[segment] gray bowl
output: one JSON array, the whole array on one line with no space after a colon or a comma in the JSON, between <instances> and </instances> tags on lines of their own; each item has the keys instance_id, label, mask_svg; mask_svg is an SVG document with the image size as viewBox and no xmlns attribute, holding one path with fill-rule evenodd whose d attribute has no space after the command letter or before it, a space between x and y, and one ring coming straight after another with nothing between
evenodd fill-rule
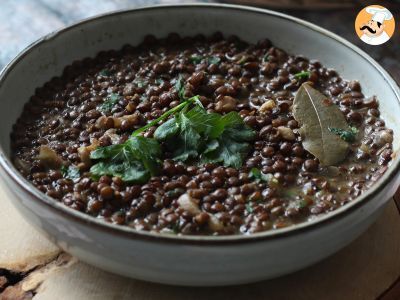
<instances>
[{"instance_id":1,"label":"gray bowl","mask_svg":"<svg viewBox=\"0 0 400 300\"><path fill-rule=\"evenodd\" d=\"M310 222L282 229L245 236L237 235L221 237L209 236L177 236L137 231L133 229L106 223L79 212L70 209L40 192L19 174L10 161L10 143L9 136L12 126L35 89L62 72L63 68L74 60L94 55L101 50L116 49L127 43L137 44L149 33L161 38L171 32L177 32L182 35L210 34L218 30L227 35L234 34L251 43L266 37L272 40L274 44L294 54L301 54L320 61L326 66L336 69L344 78L360 80L365 95L377 95L380 102L381 113L388 127L394 129L394 149L397 154L400 145L398 117L400 113L400 90L384 69L365 53L350 43L328 31L307 22L282 14L267 10L228 5L195 4L150 7L112 13L89 19L48 35L31 45L15 58L3 71L0 77L0 153L1 175L8 188L9 199L27 220L63 249L83 261L109 271L134 278L163 283L185 285L224 285L244 283L280 276L308 266L332 254L349 243L364 231L377 217L394 193L399 183L399 157L395 156L388 170L374 187L344 207Z\"/></svg>"}]
</instances>

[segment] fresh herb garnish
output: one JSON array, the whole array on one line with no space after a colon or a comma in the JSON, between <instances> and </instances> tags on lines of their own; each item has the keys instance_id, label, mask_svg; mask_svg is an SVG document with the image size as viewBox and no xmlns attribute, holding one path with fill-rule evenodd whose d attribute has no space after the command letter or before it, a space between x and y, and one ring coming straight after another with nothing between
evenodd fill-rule
<instances>
[{"instance_id":1,"label":"fresh herb garnish","mask_svg":"<svg viewBox=\"0 0 400 300\"><path fill-rule=\"evenodd\" d=\"M182 102L166 112L158 118L133 132L130 138L122 144L98 148L91 153L90 158L98 161L90 170L94 178L98 178L103 175L118 176L124 181L141 183L145 182L153 175L157 174L161 160L161 152L160 141L164 142L164 146L173 154L175 160L185 161L190 159L205 162L219 162L227 166L239 168L242 164L245 157L250 149L250 143L255 137L255 132L245 124L237 112L231 112L225 115L214 113L208 113L202 106L198 95L185 99L183 82L180 77L174 85ZM154 134L154 138L146 138L139 135L151 127L156 125L173 115L173 117L158 127Z\"/></svg>"},{"instance_id":2,"label":"fresh herb garnish","mask_svg":"<svg viewBox=\"0 0 400 300\"><path fill-rule=\"evenodd\" d=\"M337 135L342 139L347 142L354 142L357 134L358 133L358 129L354 127L349 127L349 130L344 130L339 128L329 127L329 131Z\"/></svg>"},{"instance_id":3,"label":"fresh herb garnish","mask_svg":"<svg viewBox=\"0 0 400 300\"><path fill-rule=\"evenodd\" d=\"M184 79L180 76L179 76L174 86L175 90L178 91L178 96L181 102L185 102L187 101L191 103L193 102L194 103L203 108L204 108L202 104L198 95L194 96L190 98L189 99L185 97L185 86L183 80Z\"/></svg>"},{"instance_id":4,"label":"fresh herb garnish","mask_svg":"<svg viewBox=\"0 0 400 300\"><path fill-rule=\"evenodd\" d=\"M260 199L249 201L245 204L246 211L249 213L252 213L254 210L252 206L254 204L259 204L263 202L263 200L261 197Z\"/></svg>"},{"instance_id":5,"label":"fresh herb garnish","mask_svg":"<svg viewBox=\"0 0 400 300\"><path fill-rule=\"evenodd\" d=\"M243 164L243 160L247 155L250 148L250 143L255 139L255 132L245 124L237 112L231 112L222 116L218 114L212 114L211 121L207 124L209 125L208 138L209 138L202 156L202 161L207 162L219 162L224 164L224 166L230 166L235 168L239 168Z\"/></svg>"},{"instance_id":6,"label":"fresh herb garnish","mask_svg":"<svg viewBox=\"0 0 400 300\"><path fill-rule=\"evenodd\" d=\"M182 77L180 76L179 76L174 86L175 89L178 93L179 98L181 102L184 102L186 100L184 95L185 91L185 88Z\"/></svg>"},{"instance_id":7,"label":"fresh herb garnish","mask_svg":"<svg viewBox=\"0 0 400 300\"><path fill-rule=\"evenodd\" d=\"M221 60L219 57L215 56L212 56L207 58L208 64L219 64Z\"/></svg>"},{"instance_id":8,"label":"fresh herb garnish","mask_svg":"<svg viewBox=\"0 0 400 300\"><path fill-rule=\"evenodd\" d=\"M245 204L246 211L249 213L252 213L253 211L252 205L251 202L249 202Z\"/></svg>"},{"instance_id":9,"label":"fresh herb garnish","mask_svg":"<svg viewBox=\"0 0 400 300\"><path fill-rule=\"evenodd\" d=\"M117 104L121 97L117 94L113 93L111 93L99 107L100 108L98 108L101 112L106 113L110 112L115 104Z\"/></svg>"},{"instance_id":10,"label":"fresh herb garnish","mask_svg":"<svg viewBox=\"0 0 400 300\"><path fill-rule=\"evenodd\" d=\"M155 81L156 84L160 85L165 82L164 81L162 78L157 78Z\"/></svg>"},{"instance_id":11,"label":"fresh herb garnish","mask_svg":"<svg viewBox=\"0 0 400 300\"><path fill-rule=\"evenodd\" d=\"M157 128L154 135L155 138L160 141L165 141L167 148L173 151L174 159L184 161L191 157L192 158L198 157L200 153L198 151L202 144L201 135L205 130L208 119L211 114L207 114L202 108L195 107L186 113L184 109L176 116Z\"/></svg>"},{"instance_id":12,"label":"fresh herb garnish","mask_svg":"<svg viewBox=\"0 0 400 300\"><path fill-rule=\"evenodd\" d=\"M253 179L257 182L266 182L268 183L272 181L277 181L277 179L271 174L266 174L262 173L259 169L255 168L252 168L249 173L251 179Z\"/></svg>"},{"instance_id":13,"label":"fresh herb garnish","mask_svg":"<svg viewBox=\"0 0 400 300\"><path fill-rule=\"evenodd\" d=\"M68 179L75 180L79 178L80 176L80 172L79 168L74 165L67 166L63 165L60 170L61 172L63 177Z\"/></svg>"},{"instance_id":14,"label":"fresh herb garnish","mask_svg":"<svg viewBox=\"0 0 400 300\"><path fill-rule=\"evenodd\" d=\"M206 57L199 55L194 54L190 56L189 61L195 64L197 64L201 63L204 58L206 58L207 64L219 64L221 60L219 57L215 56Z\"/></svg>"},{"instance_id":15,"label":"fresh herb garnish","mask_svg":"<svg viewBox=\"0 0 400 300\"><path fill-rule=\"evenodd\" d=\"M138 88L143 88L147 83L147 81L140 79L136 79L132 82L134 82Z\"/></svg>"},{"instance_id":16,"label":"fresh herb garnish","mask_svg":"<svg viewBox=\"0 0 400 300\"><path fill-rule=\"evenodd\" d=\"M172 224L171 229L173 232L173 233L178 234L179 232L180 224L179 220L177 221L176 222Z\"/></svg>"},{"instance_id":17,"label":"fresh herb garnish","mask_svg":"<svg viewBox=\"0 0 400 300\"><path fill-rule=\"evenodd\" d=\"M168 191L164 194L168 197L172 198L176 198L185 193L186 190L181 188L177 188Z\"/></svg>"},{"instance_id":18,"label":"fresh herb garnish","mask_svg":"<svg viewBox=\"0 0 400 300\"><path fill-rule=\"evenodd\" d=\"M268 62L269 60L269 54L265 54L262 59L263 62Z\"/></svg>"},{"instance_id":19,"label":"fresh herb garnish","mask_svg":"<svg viewBox=\"0 0 400 300\"><path fill-rule=\"evenodd\" d=\"M191 158L195 158L200 157L201 162L217 162L222 163L226 166L241 167L244 158L250 149L250 142L254 139L255 135L254 131L245 125L241 117L235 112L231 112L225 115L221 115L216 113L208 113L202 108L197 106L188 111L184 109L176 116L159 127L158 127L153 136L158 140L163 141L168 149L173 153L175 160L185 161Z\"/></svg>"},{"instance_id":20,"label":"fresh herb garnish","mask_svg":"<svg viewBox=\"0 0 400 300\"><path fill-rule=\"evenodd\" d=\"M112 75L112 72L111 71L107 69L104 69L100 71L99 74L100 76L107 77Z\"/></svg>"},{"instance_id":21,"label":"fresh herb garnish","mask_svg":"<svg viewBox=\"0 0 400 300\"><path fill-rule=\"evenodd\" d=\"M311 73L310 71L304 71L294 74L294 77L299 79L301 78L308 79L310 77Z\"/></svg>"},{"instance_id":22,"label":"fresh herb garnish","mask_svg":"<svg viewBox=\"0 0 400 300\"><path fill-rule=\"evenodd\" d=\"M305 200L303 199L296 202L296 207L300 209L306 208L308 206L308 202Z\"/></svg>"},{"instance_id":23,"label":"fresh herb garnish","mask_svg":"<svg viewBox=\"0 0 400 300\"><path fill-rule=\"evenodd\" d=\"M303 209L308 207L314 203L314 201L311 197L307 196L305 196L305 197L294 202L294 206L298 209Z\"/></svg>"},{"instance_id":24,"label":"fresh herb garnish","mask_svg":"<svg viewBox=\"0 0 400 300\"><path fill-rule=\"evenodd\" d=\"M202 61L204 57L197 55L193 55L191 56L190 56L189 60L193 63L197 64L201 62Z\"/></svg>"},{"instance_id":25,"label":"fresh herb garnish","mask_svg":"<svg viewBox=\"0 0 400 300\"><path fill-rule=\"evenodd\" d=\"M98 178L104 175L117 176L126 182L143 183L148 181L152 175L155 175L159 169L161 160L161 149L159 144L156 140L139 136L135 137L131 136L127 141L121 144L97 148L97 149L90 153L90 158L94 160L101 160L101 161L92 166L90 170L94 178Z\"/></svg>"},{"instance_id":26,"label":"fresh herb garnish","mask_svg":"<svg viewBox=\"0 0 400 300\"><path fill-rule=\"evenodd\" d=\"M138 129L132 133L132 136L137 136L151 127L155 126L162 121L168 118L169 116L174 114L180 111L184 108L191 104L196 103L201 103L198 96L197 95L185 100L178 105L169 110L163 114L158 118L150 122L146 125Z\"/></svg>"}]
</instances>

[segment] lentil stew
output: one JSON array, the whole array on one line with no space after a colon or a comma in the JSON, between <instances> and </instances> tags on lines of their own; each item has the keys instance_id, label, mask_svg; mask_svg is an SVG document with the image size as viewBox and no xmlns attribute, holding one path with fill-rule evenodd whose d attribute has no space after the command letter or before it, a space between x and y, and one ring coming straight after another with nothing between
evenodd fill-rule
<instances>
[{"instance_id":1,"label":"lentil stew","mask_svg":"<svg viewBox=\"0 0 400 300\"><path fill-rule=\"evenodd\" d=\"M196 234L209 235L248 234L285 227L316 218L348 203L372 186L386 171L391 160L393 133L380 117L378 101L375 96L364 97L359 82L343 80L338 73L300 55L291 55L275 47L266 39L251 45L234 36L225 38L220 32L209 36L182 37L173 33L163 40L147 35L143 43L135 47L127 45L118 51L113 50L101 52L95 57L73 62L60 77L55 77L38 89L26 105L11 134L13 161L18 170L40 190L65 205L108 222L144 230L175 234ZM322 159L304 143L309 137L302 134L303 121L292 111L302 86L327 98L348 124L349 128L325 127L327 138L336 138L344 145L346 154L336 165L322 165Z\"/></svg>"}]
</instances>

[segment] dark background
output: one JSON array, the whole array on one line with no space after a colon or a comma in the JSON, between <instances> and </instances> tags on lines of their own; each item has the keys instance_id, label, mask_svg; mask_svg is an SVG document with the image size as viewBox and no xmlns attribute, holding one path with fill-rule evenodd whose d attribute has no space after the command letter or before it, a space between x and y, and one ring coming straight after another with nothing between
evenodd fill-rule
<instances>
[{"instance_id":1,"label":"dark background","mask_svg":"<svg viewBox=\"0 0 400 300\"><path fill-rule=\"evenodd\" d=\"M384 66L388 70L399 83L400 80L400 2L395 0L389 1L368 1L346 0L339 1L329 0L246 0L221 1L205 0L200 1L136 0L85 0L79 1L71 0L0 0L0 69L25 47L43 35L85 18L114 10L132 8L156 4L199 2L218 2L244 4L249 4L272 9L302 18L337 33L363 49ZM359 40L354 29L354 21L358 11L369 4L380 4L390 9L396 20L397 30L389 42L379 46L370 46Z\"/></svg>"}]
</instances>

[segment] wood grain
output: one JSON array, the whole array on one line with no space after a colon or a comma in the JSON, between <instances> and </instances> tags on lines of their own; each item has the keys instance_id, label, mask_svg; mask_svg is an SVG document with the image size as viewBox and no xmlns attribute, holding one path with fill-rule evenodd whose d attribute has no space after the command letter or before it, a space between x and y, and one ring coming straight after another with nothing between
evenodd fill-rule
<instances>
[{"instance_id":1,"label":"wood grain","mask_svg":"<svg viewBox=\"0 0 400 300\"><path fill-rule=\"evenodd\" d=\"M38 265L44 264L50 261L59 254L60 250L46 239L40 235L32 228L18 215L17 215L15 210L7 200L6 194L1 187L0 189L0 208L0 225L0 269L4 268L18 272L26 272L34 268Z\"/></svg>"},{"instance_id":2,"label":"wood grain","mask_svg":"<svg viewBox=\"0 0 400 300\"><path fill-rule=\"evenodd\" d=\"M395 281L377 298L380 300L396 300L400 298L400 274L396 281ZM394 196L394 201L396 205L399 212L400 214L400 190L399 188Z\"/></svg>"}]
</instances>

